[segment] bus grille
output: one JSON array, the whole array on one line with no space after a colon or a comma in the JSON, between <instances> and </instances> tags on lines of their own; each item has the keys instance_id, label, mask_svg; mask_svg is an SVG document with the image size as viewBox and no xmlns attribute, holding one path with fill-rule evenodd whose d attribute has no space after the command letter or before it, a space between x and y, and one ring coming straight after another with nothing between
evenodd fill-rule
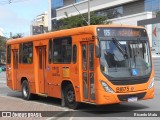
<instances>
[{"instance_id":1,"label":"bus grille","mask_svg":"<svg viewBox=\"0 0 160 120\"><path fill-rule=\"evenodd\" d=\"M142 97L143 99L146 94L146 92L142 92L144 93L131 94L123 95L117 95L120 101L127 101L129 97L130 98L133 97L137 97L138 100L142 99Z\"/></svg>"},{"instance_id":2,"label":"bus grille","mask_svg":"<svg viewBox=\"0 0 160 120\"><path fill-rule=\"evenodd\" d=\"M133 79L129 79L125 80L126 79L120 80L110 80L111 83L115 85L128 85L141 84L148 82L149 78L150 77L145 77L147 78L141 78L135 79L137 78Z\"/></svg>"}]
</instances>

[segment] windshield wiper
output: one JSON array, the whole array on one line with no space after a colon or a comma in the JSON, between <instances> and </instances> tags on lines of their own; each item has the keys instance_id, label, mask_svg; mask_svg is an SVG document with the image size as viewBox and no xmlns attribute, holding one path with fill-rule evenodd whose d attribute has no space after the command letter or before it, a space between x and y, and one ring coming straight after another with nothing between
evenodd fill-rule
<instances>
[{"instance_id":1,"label":"windshield wiper","mask_svg":"<svg viewBox=\"0 0 160 120\"><path fill-rule=\"evenodd\" d=\"M129 56L127 52L126 51L119 42L120 41L116 40L116 38L112 38L112 40L115 45L124 56L124 57L128 57Z\"/></svg>"}]
</instances>

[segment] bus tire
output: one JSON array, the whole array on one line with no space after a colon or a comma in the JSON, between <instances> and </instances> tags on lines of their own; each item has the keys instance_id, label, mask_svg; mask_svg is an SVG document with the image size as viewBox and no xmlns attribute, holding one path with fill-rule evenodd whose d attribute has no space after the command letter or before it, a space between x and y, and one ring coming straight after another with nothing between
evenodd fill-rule
<instances>
[{"instance_id":1,"label":"bus tire","mask_svg":"<svg viewBox=\"0 0 160 120\"><path fill-rule=\"evenodd\" d=\"M32 93L31 95L29 85L27 80L24 80L22 83L22 95L23 99L27 100L31 100L32 98Z\"/></svg>"},{"instance_id":2,"label":"bus tire","mask_svg":"<svg viewBox=\"0 0 160 120\"><path fill-rule=\"evenodd\" d=\"M76 98L74 89L72 85L73 84L68 84L64 89L64 97L65 105L70 108L73 109L78 109L80 105L80 103L76 102Z\"/></svg>"}]
</instances>

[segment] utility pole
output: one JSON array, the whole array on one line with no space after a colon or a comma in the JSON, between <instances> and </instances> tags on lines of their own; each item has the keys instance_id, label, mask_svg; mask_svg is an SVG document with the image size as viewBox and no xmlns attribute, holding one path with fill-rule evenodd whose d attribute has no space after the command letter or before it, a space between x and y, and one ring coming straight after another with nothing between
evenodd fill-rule
<instances>
[{"instance_id":1,"label":"utility pole","mask_svg":"<svg viewBox=\"0 0 160 120\"><path fill-rule=\"evenodd\" d=\"M88 25L90 25L90 0L88 0Z\"/></svg>"}]
</instances>

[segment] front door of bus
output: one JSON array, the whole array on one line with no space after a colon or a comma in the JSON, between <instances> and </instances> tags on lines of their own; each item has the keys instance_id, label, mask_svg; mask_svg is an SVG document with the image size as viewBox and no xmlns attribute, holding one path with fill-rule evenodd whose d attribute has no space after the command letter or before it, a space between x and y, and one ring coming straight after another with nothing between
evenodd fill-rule
<instances>
[{"instance_id":1,"label":"front door of bus","mask_svg":"<svg viewBox=\"0 0 160 120\"><path fill-rule=\"evenodd\" d=\"M94 43L92 42L83 42L81 43L82 63L82 76L83 92L83 100L89 102L95 102L95 89L94 74Z\"/></svg>"},{"instance_id":2,"label":"front door of bus","mask_svg":"<svg viewBox=\"0 0 160 120\"><path fill-rule=\"evenodd\" d=\"M18 50L14 49L16 50L13 50L13 74L14 78L13 76L14 81L13 79L14 83L14 89L16 90L18 86L17 85L18 79L17 78L18 64Z\"/></svg>"},{"instance_id":3,"label":"front door of bus","mask_svg":"<svg viewBox=\"0 0 160 120\"><path fill-rule=\"evenodd\" d=\"M39 88L39 92L41 93L45 93L45 80L46 76L45 72L46 68L46 46L42 46L38 47L38 74Z\"/></svg>"}]
</instances>

